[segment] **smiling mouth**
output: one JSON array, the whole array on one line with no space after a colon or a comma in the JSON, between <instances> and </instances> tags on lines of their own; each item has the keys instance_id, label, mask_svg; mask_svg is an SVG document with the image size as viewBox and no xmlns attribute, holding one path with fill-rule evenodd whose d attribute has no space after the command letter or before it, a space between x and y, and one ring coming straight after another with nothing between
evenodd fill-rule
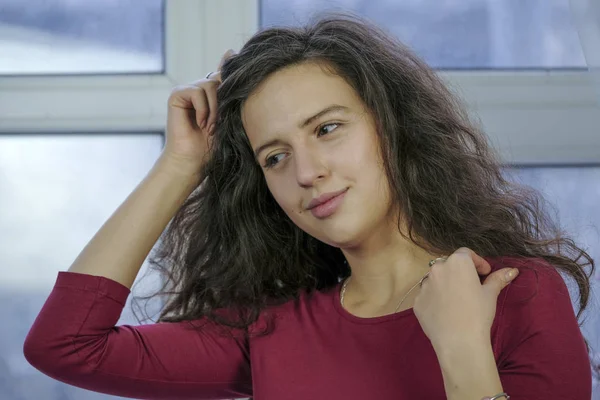
<instances>
[{"instance_id":1,"label":"smiling mouth","mask_svg":"<svg viewBox=\"0 0 600 400\"><path fill-rule=\"evenodd\" d=\"M349 189L346 189L340 193L317 205L309 209L313 216L319 219L327 218L335 213L342 203L346 194Z\"/></svg>"},{"instance_id":2,"label":"smiling mouth","mask_svg":"<svg viewBox=\"0 0 600 400\"><path fill-rule=\"evenodd\" d=\"M309 204L306 210L310 210L325 203L335 197L345 192L348 188L345 189L341 190L340 191L327 193L322 195L317 198L314 198Z\"/></svg>"}]
</instances>

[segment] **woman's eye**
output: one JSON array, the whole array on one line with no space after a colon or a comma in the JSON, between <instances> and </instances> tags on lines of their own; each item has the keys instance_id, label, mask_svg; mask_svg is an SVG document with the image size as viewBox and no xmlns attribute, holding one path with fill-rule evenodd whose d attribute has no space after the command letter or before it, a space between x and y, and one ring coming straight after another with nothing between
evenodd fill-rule
<instances>
[{"instance_id":1,"label":"woman's eye","mask_svg":"<svg viewBox=\"0 0 600 400\"><path fill-rule=\"evenodd\" d=\"M270 168L276 165L280 160L277 159L277 157L285 155L283 153L279 153L277 154L276 154L267 158L264 167L266 168Z\"/></svg>"},{"instance_id":2,"label":"woman's eye","mask_svg":"<svg viewBox=\"0 0 600 400\"><path fill-rule=\"evenodd\" d=\"M319 127L318 132L319 136L321 134L327 134L336 129L339 125L340 124L334 123L329 123L331 124L326 124Z\"/></svg>"},{"instance_id":3,"label":"woman's eye","mask_svg":"<svg viewBox=\"0 0 600 400\"><path fill-rule=\"evenodd\" d=\"M328 124L324 124L317 128L317 136L321 137L320 136L328 134L341 125L338 123L330 123ZM284 157L286 153L278 153L274 155L269 157L265 161L264 168L268 169L273 167L279 163L282 159L279 157Z\"/></svg>"}]
</instances>

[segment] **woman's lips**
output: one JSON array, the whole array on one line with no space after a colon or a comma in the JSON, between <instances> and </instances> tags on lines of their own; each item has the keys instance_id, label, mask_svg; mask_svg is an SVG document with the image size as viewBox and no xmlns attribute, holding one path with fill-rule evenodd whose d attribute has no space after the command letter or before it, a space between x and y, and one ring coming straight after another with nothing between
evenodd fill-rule
<instances>
[{"instance_id":1,"label":"woman's lips","mask_svg":"<svg viewBox=\"0 0 600 400\"><path fill-rule=\"evenodd\" d=\"M335 213L335 212L339 207L342 203L346 193L347 193L347 189L340 194L315 207L311 208L310 210L313 216L320 219L326 218L330 216Z\"/></svg>"}]
</instances>

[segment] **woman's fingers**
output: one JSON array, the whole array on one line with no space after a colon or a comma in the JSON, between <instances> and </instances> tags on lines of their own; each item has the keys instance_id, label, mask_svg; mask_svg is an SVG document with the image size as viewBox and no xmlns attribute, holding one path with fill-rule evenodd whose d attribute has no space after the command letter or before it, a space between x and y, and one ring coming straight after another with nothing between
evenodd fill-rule
<instances>
[{"instance_id":1,"label":"woman's fingers","mask_svg":"<svg viewBox=\"0 0 600 400\"><path fill-rule=\"evenodd\" d=\"M209 133L213 134L212 133L215 124L217 119L217 100L216 85L212 85L204 91L207 100L210 111L207 121L207 128L209 128Z\"/></svg>"},{"instance_id":2,"label":"woman's fingers","mask_svg":"<svg viewBox=\"0 0 600 400\"><path fill-rule=\"evenodd\" d=\"M457 249L454 254L461 253L470 258L473 262L478 274L481 275L488 275L491 271L491 266L484 258L480 256L472 250L466 247L462 247Z\"/></svg>"},{"instance_id":3,"label":"woman's fingers","mask_svg":"<svg viewBox=\"0 0 600 400\"><path fill-rule=\"evenodd\" d=\"M222 82L221 77L221 69L226 60L236 53L230 48L223 55L219 63L218 70L210 74L207 78L210 81L208 85L203 85L204 99L208 105L208 115L203 116L206 120L203 128L209 129L209 133L212 134L214 129L214 125L217 119L217 87Z\"/></svg>"},{"instance_id":4,"label":"woman's fingers","mask_svg":"<svg viewBox=\"0 0 600 400\"><path fill-rule=\"evenodd\" d=\"M205 91L200 87L190 89L190 94L189 92L190 99L196 111L196 121L198 125L201 129L206 129L207 125L206 121L209 114L209 106L206 98Z\"/></svg>"}]
</instances>

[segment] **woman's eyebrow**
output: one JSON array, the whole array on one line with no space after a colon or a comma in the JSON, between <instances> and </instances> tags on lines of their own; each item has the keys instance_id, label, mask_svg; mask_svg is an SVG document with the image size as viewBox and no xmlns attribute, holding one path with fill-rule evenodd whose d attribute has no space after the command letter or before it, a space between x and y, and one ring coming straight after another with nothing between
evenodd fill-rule
<instances>
[{"instance_id":1,"label":"woman's eyebrow","mask_svg":"<svg viewBox=\"0 0 600 400\"><path fill-rule=\"evenodd\" d=\"M298 125L299 128L302 129L314 122L316 120L322 117L327 114L337 112L344 111L346 112L351 110L348 107L336 104L333 104L325 108L308 118ZM278 139L272 139L258 147L254 152L256 160L258 158L260 153L265 149L271 146L280 144L283 142Z\"/></svg>"},{"instance_id":2,"label":"woman's eyebrow","mask_svg":"<svg viewBox=\"0 0 600 400\"><path fill-rule=\"evenodd\" d=\"M282 140L278 139L272 139L257 148L254 153L256 160L258 160L258 158L261 152L265 149L272 146L277 145L283 145L284 143Z\"/></svg>"},{"instance_id":3,"label":"woman's eyebrow","mask_svg":"<svg viewBox=\"0 0 600 400\"><path fill-rule=\"evenodd\" d=\"M317 113L310 117L305 120L305 121L298 125L299 128L302 129L321 117L329 113L337 112L342 111L349 111L349 108L345 106L334 104L323 109Z\"/></svg>"}]
</instances>

